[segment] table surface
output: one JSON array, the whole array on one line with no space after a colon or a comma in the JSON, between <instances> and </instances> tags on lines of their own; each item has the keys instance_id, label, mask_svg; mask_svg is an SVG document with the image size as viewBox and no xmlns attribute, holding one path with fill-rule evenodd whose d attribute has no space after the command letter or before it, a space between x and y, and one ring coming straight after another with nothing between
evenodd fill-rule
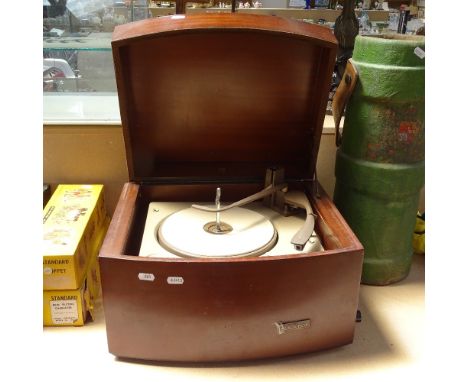
<instances>
[{"instance_id":1,"label":"table surface","mask_svg":"<svg viewBox=\"0 0 468 382\"><path fill-rule=\"evenodd\" d=\"M97 304L95 322L88 322L84 327L46 327L43 331L41 349L53 363L54 375L60 375L68 382L74 380L97 380L104 377L106 381L186 381L229 381L233 380L264 381L280 380L297 381L384 381L397 379L406 380L421 377L424 339L425 281L425 260L423 255L415 255L410 275L403 281L387 286L361 285L359 308L362 314L362 321L356 324L355 338L353 344L330 350L275 359L230 363L201 364L161 363L154 362L121 360L108 352L103 309L101 303Z\"/></svg>"}]
</instances>

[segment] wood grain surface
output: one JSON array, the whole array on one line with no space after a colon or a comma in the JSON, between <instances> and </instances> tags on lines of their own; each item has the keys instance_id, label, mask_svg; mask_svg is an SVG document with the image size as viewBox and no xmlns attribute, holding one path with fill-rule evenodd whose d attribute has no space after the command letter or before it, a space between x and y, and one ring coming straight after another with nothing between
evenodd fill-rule
<instances>
[{"instance_id":1,"label":"wood grain surface","mask_svg":"<svg viewBox=\"0 0 468 382\"><path fill-rule=\"evenodd\" d=\"M315 167L336 49L336 41L328 29L296 21L267 16L216 14L153 19L116 27L112 44L130 180L124 187L99 257L109 351L119 357L164 361L229 361L281 356L324 349L351 343L353 338L363 255L363 248L322 189L318 197L311 184ZM212 199L213 181L223 189L223 201L236 201L262 189L265 169L273 165L284 166L291 188L305 191L317 216L317 229L326 251L258 258L204 259L138 257L148 204L152 201L206 201Z\"/></svg>"}]
</instances>

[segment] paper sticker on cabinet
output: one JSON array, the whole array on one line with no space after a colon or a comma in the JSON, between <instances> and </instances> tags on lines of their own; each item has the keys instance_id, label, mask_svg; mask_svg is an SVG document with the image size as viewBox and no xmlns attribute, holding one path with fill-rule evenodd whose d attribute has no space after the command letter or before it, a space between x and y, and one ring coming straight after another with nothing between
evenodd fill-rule
<instances>
[{"instance_id":1,"label":"paper sticker on cabinet","mask_svg":"<svg viewBox=\"0 0 468 382\"><path fill-rule=\"evenodd\" d=\"M138 276L139 279L143 281L150 281L152 282L156 279L155 278L154 274L150 273L139 273Z\"/></svg>"},{"instance_id":2,"label":"paper sticker on cabinet","mask_svg":"<svg viewBox=\"0 0 468 382\"><path fill-rule=\"evenodd\" d=\"M170 284L175 284L180 285L184 283L184 281L183 277L177 276L171 276L167 278L167 283Z\"/></svg>"}]
</instances>

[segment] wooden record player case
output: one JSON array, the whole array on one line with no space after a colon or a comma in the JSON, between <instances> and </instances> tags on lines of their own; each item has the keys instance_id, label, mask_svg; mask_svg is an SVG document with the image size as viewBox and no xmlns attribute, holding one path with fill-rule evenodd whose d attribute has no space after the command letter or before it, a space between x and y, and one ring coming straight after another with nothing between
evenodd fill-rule
<instances>
[{"instance_id":1,"label":"wooden record player case","mask_svg":"<svg viewBox=\"0 0 468 382\"><path fill-rule=\"evenodd\" d=\"M353 339L363 256L363 248L333 204L315 180L314 174L337 45L332 32L326 28L298 21L271 16L227 14L203 14L186 16L179 15L146 20L115 27L112 45L130 181L123 189L99 257L102 278L103 298L109 351L119 357L163 361L227 361L274 357L319 350L349 344ZM263 189L265 170L273 166L283 166L289 187L305 190L317 217L316 228L326 251L273 257L222 259L164 259L138 256L148 204L153 201L213 201L215 187L223 187L223 200L234 201Z\"/></svg>"}]
</instances>

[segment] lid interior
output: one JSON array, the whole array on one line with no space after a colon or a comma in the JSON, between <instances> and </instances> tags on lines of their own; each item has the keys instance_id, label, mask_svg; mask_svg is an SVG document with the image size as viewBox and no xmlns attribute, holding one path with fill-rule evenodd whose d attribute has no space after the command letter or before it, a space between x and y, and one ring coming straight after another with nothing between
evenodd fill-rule
<instances>
[{"instance_id":1,"label":"lid interior","mask_svg":"<svg viewBox=\"0 0 468 382\"><path fill-rule=\"evenodd\" d=\"M167 18L151 19L122 26L127 27L134 24L132 29L115 28L113 50L120 106L130 177L133 181L154 180L160 178L199 178L263 177L267 166L285 166L287 177L305 178L313 176L320 139L336 49L333 35L325 28L300 22L266 16L238 15L194 15L175 19Z\"/></svg>"}]
</instances>

